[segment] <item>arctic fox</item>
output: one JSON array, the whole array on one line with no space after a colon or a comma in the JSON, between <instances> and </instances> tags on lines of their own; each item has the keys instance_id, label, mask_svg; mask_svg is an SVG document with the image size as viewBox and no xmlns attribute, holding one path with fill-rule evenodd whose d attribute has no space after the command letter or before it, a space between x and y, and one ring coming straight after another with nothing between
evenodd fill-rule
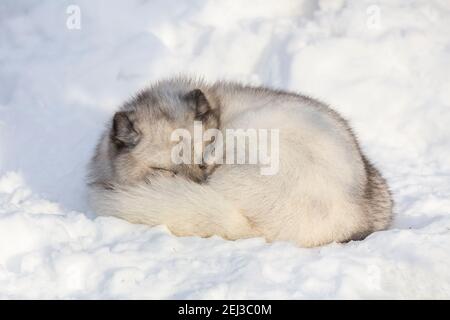
<instances>
[{"instance_id":1,"label":"arctic fox","mask_svg":"<svg viewBox=\"0 0 450 320\"><path fill-rule=\"evenodd\" d=\"M90 165L89 184L91 205L98 215L115 216L132 222L150 225L166 225L174 235L207 237L217 235L230 240L253 237L263 237L268 241L289 241L303 247L313 247L329 243L363 239L370 233L387 228L391 222L393 202L385 179L363 154L349 125L339 114L320 102L299 94L226 82L207 83L192 79L176 78L158 82L126 102L114 116L98 145ZM204 130L217 129L225 135L227 129L275 129L279 131L279 168L276 174L264 175L260 172L261 164L173 163L173 149L177 142L171 140L172 131L182 128L193 134L195 121L200 121Z\"/></svg>"}]
</instances>

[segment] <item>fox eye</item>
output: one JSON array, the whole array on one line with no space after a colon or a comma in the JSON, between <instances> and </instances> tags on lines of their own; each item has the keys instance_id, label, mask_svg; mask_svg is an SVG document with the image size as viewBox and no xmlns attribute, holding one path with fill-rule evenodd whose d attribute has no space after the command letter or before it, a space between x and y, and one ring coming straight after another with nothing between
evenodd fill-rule
<instances>
[{"instance_id":1,"label":"fox eye","mask_svg":"<svg viewBox=\"0 0 450 320\"><path fill-rule=\"evenodd\" d=\"M151 167L151 169L161 171L169 172L174 174L176 173L172 170L164 168L158 167Z\"/></svg>"}]
</instances>

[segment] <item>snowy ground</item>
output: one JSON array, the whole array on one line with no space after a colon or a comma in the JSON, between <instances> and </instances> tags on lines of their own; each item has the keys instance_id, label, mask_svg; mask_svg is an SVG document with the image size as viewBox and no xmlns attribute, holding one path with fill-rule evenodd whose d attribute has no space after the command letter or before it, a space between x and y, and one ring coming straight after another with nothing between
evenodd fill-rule
<instances>
[{"instance_id":1,"label":"snowy ground","mask_svg":"<svg viewBox=\"0 0 450 320\"><path fill-rule=\"evenodd\" d=\"M0 1L0 298L418 298L450 298L450 4L447 0L399 1L301 1L297 0L255 1L55 1L22 1ZM266 244L261 238L231 242L220 239L176 238L163 227L149 228L112 218L96 218L86 205L85 168L104 123L122 100L153 80L179 73L204 75L206 79L224 78L264 84L303 92L328 102L349 119L359 136L364 149L387 177L395 197L397 215L391 230L373 234L364 241L330 245L314 249L301 249L285 243ZM72 3L81 8L81 29L67 29L67 8Z\"/></svg>"}]
</instances>

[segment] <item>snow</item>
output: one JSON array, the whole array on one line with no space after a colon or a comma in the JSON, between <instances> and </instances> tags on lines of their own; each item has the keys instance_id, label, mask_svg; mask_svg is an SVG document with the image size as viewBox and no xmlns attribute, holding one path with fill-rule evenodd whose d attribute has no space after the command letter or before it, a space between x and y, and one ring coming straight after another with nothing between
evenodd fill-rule
<instances>
[{"instance_id":1,"label":"snow","mask_svg":"<svg viewBox=\"0 0 450 320\"><path fill-rule=\"evenodd\" d=\"M302 1L298 0L218 1L214 0L176 1L31 1L1 1L0 10L0 298L201 298L219 299L224 298L345 298L450 298L450 2L443 0ZM209 239L173 237L164 226L153 228L131 224L115 218L96 217L86 204L85 176L87 163L105 122L121 102L137 90L155 80L182 73L203 76L208 80L229 79L299 91L326 101L350 120L366 152L387 178L394 194L396 216L392 229L373 234L363 241L311 249L298 248L288 243L267 244L261 239L250 239L231 242L215 237ZM68 29L68 5L77 5L81 13L81 29Z\"/></svg>"}]
</instances>

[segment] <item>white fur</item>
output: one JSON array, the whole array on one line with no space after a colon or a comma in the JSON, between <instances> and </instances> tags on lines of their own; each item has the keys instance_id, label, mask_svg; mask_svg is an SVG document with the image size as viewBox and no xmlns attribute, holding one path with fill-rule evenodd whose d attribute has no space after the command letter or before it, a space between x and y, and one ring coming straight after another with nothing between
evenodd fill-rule
<instances>
[{"instance_id":1,"label":"white fur","mask_svg":"<svg viewBox=\"0 0 450 320\"><path fill-rule=\"evenodd\" d=\"M158 176L150 179L150 184L127 185L111 190L93 187L91 196L94 209L101 215L114 215L136 223L152 225L164 224L175 234L181 236L195 235L205 237L216 235L229 239L235 239L260 236L270 241L280 240L291 241L300 246L311 247L337 241L346 241L356 234L367 234L387 227L391 217L391 208L386 209L382 217L370 217L376 213L370 206L375 205L364 201L364 189L369 177L355 139L344 123L324 106L312 100L300 96L274 93L268 90L257 90L221 83L214 86L201 88L211 100L219 100L221 107L221 129L231 128L280 129L280 171L274 176L261 176L258 165L221 165L210 177L206 184L198 184L181 178ZM383 189L383 200L390 201L387 189L381 176L375 176L377 181Z\"/></svg>"},{"instance_id":2,"label":"white fur","mask_svg":"<svg viewBox=\"0 0 450 320\"><path fill-rule=\"evenodd\" d=\"M251 237L256 235L246 218L229 202L217 192L208 186L198 184L182 178L177 177L169 178L161 176L153 178L151 184L143 184L121 188L107 192L100 188L92 188L93 206L98 215L111 215L119 217L134 223L140 223L152 226L163 224L167 226L171 232L178 236L189 236L194 235L204 237L215 235L234 240L241 238Z\"/></svg>"}]
</instances>

